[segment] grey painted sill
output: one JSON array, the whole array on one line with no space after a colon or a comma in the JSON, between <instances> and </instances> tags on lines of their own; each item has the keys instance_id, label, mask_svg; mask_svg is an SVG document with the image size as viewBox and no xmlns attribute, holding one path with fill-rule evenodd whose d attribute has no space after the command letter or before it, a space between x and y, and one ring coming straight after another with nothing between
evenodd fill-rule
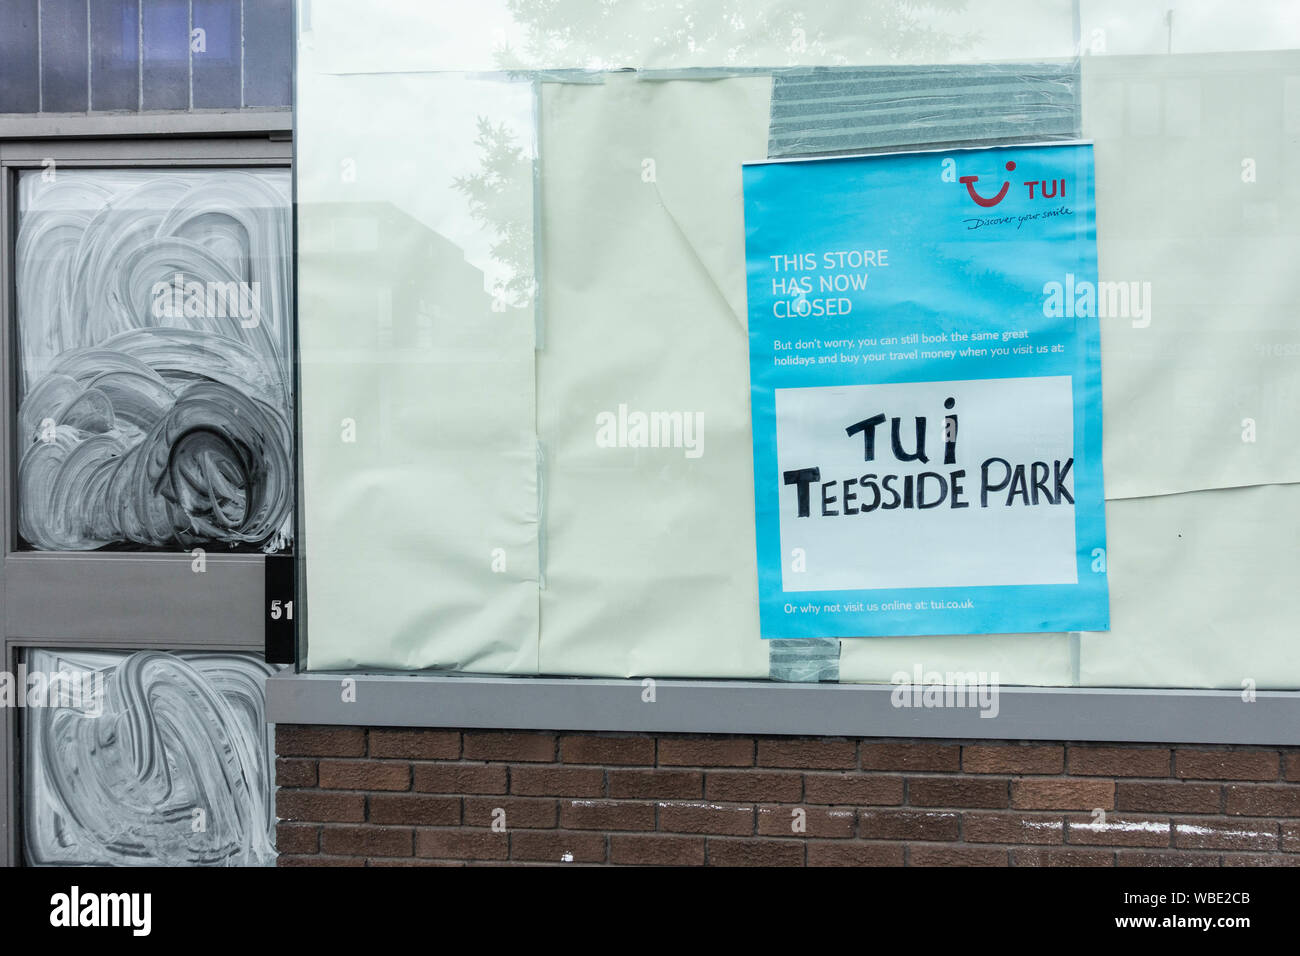
<instances>
[{"instance_id":1,"label":"grey painted sill","mask_svg":"<svg viewBox=\"0 0 1300 956\"><path fill-rule=\"evenodd\" d=\"M187 135L222 135L272 133L288 135L293 126L293 111L284 107L261 109L130 112L10 114L0 113L0 125L4 130L4 137L12 139L41 139L46 138L182 136Z\"/></svg>"},{"instance_id":2,"label":"grey painted sill","mask_svg":"<svg viewBox=\"0 0 1300 956\"><path fill-rule=\"evenodd\" d=\"M981 717L977 707L896 707L891 684L798 684L755 681L655 680L651 702L643 680L315 672L275 675L267 683L267 719L273 723L377 726L941 738L972 739L1300 745L1300 691L1260 691L1247 703L1239 691L1159 689L1002 687L997 698L997 716Z\"/></svg>"}]
</instances>

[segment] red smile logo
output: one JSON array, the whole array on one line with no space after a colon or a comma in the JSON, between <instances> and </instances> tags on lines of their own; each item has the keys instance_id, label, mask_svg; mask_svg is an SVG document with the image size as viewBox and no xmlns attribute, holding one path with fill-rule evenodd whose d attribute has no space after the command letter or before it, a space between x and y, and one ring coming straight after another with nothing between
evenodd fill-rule
<instances>
[{"instance_id":1,"label":"red smile logo","mask_svg":"<svg viewBox=\"0 0 1300 956\"><path fill-rule=\"evenodd\" d=\"M978 180L979 176L964 176L959 178L959 182L965 185L972 200L982 207L990 207L995 206L1003 200L1009 190L1010 182L1004 181L999 191L989 199L978 194L974 185ZM1006 171L1014 171L1016 165L1014 161L1008 161L1005 165Z\"/></svg>"}]
</instances>

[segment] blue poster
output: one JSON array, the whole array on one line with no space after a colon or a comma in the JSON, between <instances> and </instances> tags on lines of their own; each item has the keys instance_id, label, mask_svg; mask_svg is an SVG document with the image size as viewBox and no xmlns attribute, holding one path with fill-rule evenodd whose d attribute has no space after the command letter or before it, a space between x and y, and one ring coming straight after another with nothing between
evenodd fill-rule
<instances>
[{"instance_id":1,"label":"blue poster","mask_svg":"<svg viewBox=\"0 0 1300 956\"><path fill-rule=\"evenodd\" d=\"M743 170L761 635L765 638L1048 632L1109 628L1102 460L1102 428L1092 147L1070 143L748 164Z\"/></svg>"}]
</instances>

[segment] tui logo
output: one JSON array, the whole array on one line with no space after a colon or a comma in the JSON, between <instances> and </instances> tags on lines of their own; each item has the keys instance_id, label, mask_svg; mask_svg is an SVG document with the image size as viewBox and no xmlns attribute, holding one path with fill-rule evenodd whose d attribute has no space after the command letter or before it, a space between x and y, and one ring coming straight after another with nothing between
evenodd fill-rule
<instances>
[{"instance_id":1,"label":"tui logo","mask_svg":"<svg viewBox=\"0 0 1300 956\"><path fill-rule=\"evenodd\" d=\"M987 208L998 205L1006 196L1011 185L1009 179L1004 181L999 191L990 198L983 197L976 191L975 184L979 181L979 176L964 176L959 178L959 182L965 185L971 199L980 206ZM1005 169L1010 172L1015 170L1016 166L1015 161L1008 161L1005 165Z\"/></svg>"}]
</instances>

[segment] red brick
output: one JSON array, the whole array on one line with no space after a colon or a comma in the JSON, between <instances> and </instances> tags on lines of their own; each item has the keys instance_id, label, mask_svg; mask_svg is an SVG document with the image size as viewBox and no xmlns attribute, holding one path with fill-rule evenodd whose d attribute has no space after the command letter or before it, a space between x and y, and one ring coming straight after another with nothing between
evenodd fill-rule
<instances>
[{"instance_id":1,"label":"red brick","mask_svg":"<svg viewBox=\"0 0 1300 956\"><path fill-rule=\"evenodd\" d=\"M554 734L502 732L467 732L463 736L463 758L467 760L515 761L524 762L551 762L555 759L556 739Z\"/></svg>"},{"instance_id":2,"label":"red brick","mask_svg":"<svg viewBox=\"0 0 1300 956\"><path fill-rule=\"evenodd\" d=\"M315 760L287 758L280 757L276 759L275 776L275 785L279 787L314 787L317 782L317 765Z\"/></svg>"},{"instance_id":3,"label":"red brick","mask_svg":"<svg viewBox=\"0 0 1300 956\"><path fill-rule=\"evenodd\" d=\"M570 764L587 764L637 766L655 766L655 741L653 737L645 736L622 737L574 735L562 737L560 743L561 761Z\"/></svg>"},{"instance_id":4,"label":"red brick","mask_svg":"<svg viewBox=\"0 0 1300 956\"><path fill-rule=\"evenodd\" d=\"M1300 823L1283 822L1281 825L1281 847L1283 851L1293 853L1300 853Z\"/></svg>"},{"instance_id":5,"label":"red brick","mask_svg":"<svg viewBox=\"0 0 1300 956\"><path fill-rule=\"evenodd\" d=\"M1032 848L1014 848L1011 852L1012 866L1041 867L1106 867L1113 866L1115 861L1115 852L1108 849L1061 848L1036 847Z\"/></svg>"},{"instance_id":6,"label":"red brick","mask_svg":"<svg viewBox=\"0 0 1300 956\"><path fill-rule=\"evenodd\" d=\"M366 867L387 868L408 868L419 867L423 868L442 867L463 867L468 865L463 861L421 859L416 858L398 859L368 858L366 862Z\"/></svg>"},{"instance_id":7,"label":"red brick","mask_svg":"<svg viewBox=\"0 0 1300 956\"><path fill-rule=\"evenodd\" d=\"M962 769L970 773L1061 774L1064 768L1064 747L1057 745L1042 746L1009 744L1005 745L965 745L962 754Z\"/></svg>"},{"instance_id":8,"label":"red brick","mask_svg":"<svg viewBox=\"0 0 1300 956\"><path fill-rule=\"evenodd\" d=\"M1226 853L1222 855L1222 866L1227 867L1295 867L1300 866L1300 856L1271 853L1258 854Z\"/></svg>"},{"instance_id":9,"label":"red brick","mask_svg":"<svg viewBox=\"0 0 1300 956\"><path fill-rule=\"evenodd\" d=\"M415 763L413 767L413 789L423 792L449 794L504 794L507 790L507 768L503 765L472 764L454 763Z\"/></svg>"},{"instance_id":10,"label":"red brick","mask_svg":"<svg viewBox=\"0 0 1300 956\"><path fill-rule=\"evenodd\" d=\"M276 752L277 756L337 757L364 756L366 748L365 732L362 728L307 725L281 725L276 726Z\"/></svg>"},{"instance_id":11,"label":"red brick","mask_svg":"<svg viewBox=\"0 0 1300 956\"><path fill-rule=\"evenodd\" d=\"M1067 838L1069 843L1079 845L1139 847L1166 847L1170 845L1170 823L1167 818L1119 813L1106 813L1103 819L1090 816L1071 816L1067 821Z\"/></svg>"},{"instance_id":12,"label":"red brick","mask_svg":"<svg viewBox=\"0 0 1300 956\"><path fill-rule=\"evenodd\" d=\"M928 743L869 743L865 741L860 744L860 765L863 770L908 771L956 771L960 769L960 747L953 745L944 745Z\"/></svg>"},{"instance_id":13,"label":"red brick","mask_svg":"<svg viewBox=\"0 0 1300 956\"><path fill-rule=\"evenodd\" d=\"M461 800L457 797L432 796L412 794L371 795L368 799L368 819L371 823L390 824L404 824L428 826L453 826L461 823Z\"/></svg>"},{"instance_id":14,"label":"red brick","mask_svg":"<svg viewBox=\"0 0 1300 956\"><path fill-rule=\"evenodd\" d=\"M658 834L640 835L610 835L610 862L614 864L688 866L703 865L705 861L705 839L701 837L670 836Z\"/></svg>"},{"instance_id":15,"label":"red brick","mask_svg":"<svg viewBox=\"0 0 1300 956\"><path fill-rule=\"evenodd\" d=\"M764 806L757 809L757 832L763 836L834 838L844 839L854 837L856 815L853 809L818 807ZM794 827L798 821L804 829L798 832ZM802 811L802 815L796 815L796 811Z\"/></svg>"},{"instance_id":16,"label":"red brick","mask_svg":"<svg viewBox=\"0 0 1300 956\"><path fill-rule=\"evenodd\" d=\"M1111 780L1038 779L1018 779L1012 781L1011 806L1017 809L1114 809L1115 783Z\"/></svg>"},{"instance_id":17,"label":"red brick","mask_svg":"<svg viewBox=\"0 0 1300 956\"><path fill-rule=\"evenodd\" d=\"M510 793L524 796L547 796L592 797L604 795L604 770L596 768L552 767L526 767L512 767L510 775Z\"/></svg>"},{"instance_id":18,"label":"red brick","mask_svg":"<svg viewBox=\"0 0 1300 956\"><path fill-rule=\"evenodd\" d=\"M559 864L567 851L576 863L660 865L961 866L1300 866L1300 750L1241 747L1154 747L1094 744L940 743L908 741L705 735L497 732L280 725L277 729L278 865L477 865L504 862ZM508 833L491 832L492 808L504 809ZM794 809L805 810L803 833L791 830ZM1096 806L1108 811L1099 829L1088 812Z\"/></svg>"},{"instance_id":19,"label":"red brick","mask_svg":"<svg viewBox=\"0 0 1300 956\"><path fill-rule=\"evenodd\" d=\"M1116 865L1127 867L1206 867L1219 865L1218 855L1166 850L1162 851L1146 851L1121 849L1116 852Z\"/></svg>"},{"instance_id":20,"label":"red brick","mask_svg":"<svg viewBox=\"0 0 1300 956\"><path fill-rule=\"evenodd\" d=\"M1285 785L1263 786L1241 785L1230 785L1225 788L1225 811L1230 815L1288 817L1300 817L1300 786Z\"/></svg>"},{"instance_id":21,"label":"red brick","mask_svg":"<svg viewBox=\"0 0 1300 956\"><path fill-rule=\"evenodd\" d=\"M655 830L655 808L651 803L607 800L570 800L560 802L560 827L568 829L592 829L624 831Z\"/></svg>"},{"instance_id":22,"label":"red brick","mask_svg":"<svg viewBox=\"0 0 1300 956\"><path fill-rule=\"evenodd\" d=\"M511 833L511 860L548 862L553 863L571 862L576 863L602 863L606 861L606 838L603 834L587 832L553 831L524 831Z\"/></svg>"},{"instance_id":23,"label":"red brick","mask_svg":"<svg viewBox=\"0 0 1300 956\"><path fill-rule=\"evenodd\" d=\"M822 738L769 738L757 740L758 765L762 766L807 769L850 769L857 766L857 747L853 741Z\"/></svg>"},{"instance_id":24,"label":"red brick","mask_svg":"<svg viewBox=\"0 0 1300 956\"><path fill-rule=\"evenodd\" d=\"M369 755L376 758L425 759L439 759L454 760L460 756L461 732L423 729L402 730L382 729L370 729L369 734Z\"/></svg>"},{"instance_id":25,"label":"red brick","mask_svg":"<svg viewBox=\"0 0 1300 956\"><path fill-rule=\"evenodd\" d=\"M967 812L963 817L962 831L966 842L1044 845L1056 845L1064 842L1064 827L1062 816L1049 814L985 813Z\"/></svg>"},{"instance_id":26,"label":"red brick","mask_svg":"<svg viewBox=\"0 0 1300 956\"><path fill-rule=\"evenodd\" d=\"M401 791L410 789L411 767L403 762L383 762L372 760L322 760L319 765L319 784L322 789L343 790L374 790Z\"/></svg>"},{"instance_id":27,"label":"red brick","mask_svg":"<svg viewBox=\"0 0 1300 956\"><path fill-rule=\"evenodd\" d=\"M805 860L805 848L802 841L782 840L726 840L710 838L707 842L708 863L712 866L756 866L775 867L802 866Z\"/></svg>"},{"instance_id":28,"label":"red brick","mask_svg":"<svg viewBox=\"0 0 1300 956\"><path fill-rule=\"evenodd\" d=\"M1186 779L1237 780L1269 781L1278 779L1280 764L1279 753L1274 751L1238 750L1202 750L1178 749L1175 753L1175 776Z\"/></svg>"},{"instance_id":29,"label":"red brick","mask_svg":"<svg viewBox=\"0 0 1300 956\"><path fill-rule=\"evenodd\" d=\"M508 834L479 829L416 829L415 854L420 857L460 860L503 860L509 857L509 841Z\"/></svg>"},{"instance_id":30,"label":"red brick","mask_svg":"<svg viewBox=\"0 0 1300 956\"><path fill-rule=\"evenodd\" d=\"M908 865L924 867L934 866L991 867L1004 867L1008 865L1008 852L1007 848L988 846L934 845L915 844L908 847Z\"/></svg>"},{"instance_id":31,"label":"red brick","mask_svg":"<svg viewBox=\"0 0 1300 956\"><path fill-rule=\"evenodd\" d=\"M363 867L367 864L364 857L327 857L316 855L300 856L282 855L277 858L276 865L282 867Z\"/></svg>"},{"instance_id":32,"label":"red brick","mask_svg":"<svg viewBox=\"0 0 1300 956\"><path fill-rule=\"evenodd\" d=\"M814 804L869 806L897 806L903 802L903 778L891 775L854 773L811 773L804 775L805 801Z\"/></svg>"},{"instance_id":33,"label":"red brick","mask_svg":"<svg viewBox=\"0 0 1300 956\"><path fill-rule=\"evenodd\" d=\"M998 809L1008 807L1008 778L998 778L947 776L943 777L916 777L908 779L907 787L908 803L913 806L922 807L976 808Z\"/></svg>"},{"instance_id":34,"label":"red brick","mask_svg":"<svg viewBox=\"0 0 1300 956\"><path fill-rule=\"evenodd\" d=\"M553 799L510 798L500 797L465 797L464 802L464 823L468 826L490 828L499 815L494 812L499 809L504 811L505 817L504 826L510 831L522 828L555 828L558 818L558 802Z\"/></svg>"},{"instance_id":35,"label":"red brick","mask_svg":"<svg viewBox=\"0 0 1300 956\"><path fill-rule=\"evenodd\" d=\"M1173 845L1180 849L1259 850L1278 849L1278 822L1253 819L1229 820L1213 817L1181 818L1174 823Z\"/></svg>"},{"instance_id":36,"label":"red brick","mask_svg":"<svg viewBox=\"0 0 1300 956\"><path fill-rule=\"evenodd\" d=\"M1118 782L1116 796L1116 808L1125 811L1137 811L1175 813L1195 813L1218 812L1222 802L1222 788L1218 785L1177 782L1156 783Z\"/></svg>"},{"instance_id":37,"label":"red brick","mask_svg":"<svg viewBox=\"0 0 1300 956\"><path fill-rule=\"evenodd\" d=\"M658 742L658 765L663 766L728 767L750 766L754 764L754 740L747 738L713 738L697 737L693 738L660 738Z\"/></svg>"},{"instance_id":38,"label":"red brick","mask_svg":"<svg viewBox=\"0 0 1300 956\"><path fill-rule=\"evenodd\" d=\"M408 856L412 854L413 832L410 828L359 826L330 826L324 828L321 837L321 849L323 854L346 856L376 856L391 857Z\"/></svg>"},{"instance_id":39,"label":"red brick","mask_svg":"<svg viewBox=\"0 0 1300 956\"><path fill-rule=\"evenodd\" d=\"M632 770L608 770L609 796L617 798L666 799L688 799L702 797L704 775L698 771Z\"/></svg>"},{"instance_id":40,"label":"red brick","mask_svg":"<svg viewBox=\"0 0 1300 956\"><path fill-rule=\"evenodd\" d=\"M319 852L319 828L314 825L288 824L281 823L277 825L276 836L276 849L279 854L306 854Z\"/></svg>"},{"instance_id":41,"label":"red brick","mask_svg":"<svg viewBox=\"0 0 1300 956\"><path fill-rule=\"evenodd\" d=\"M1284 779L1293 782L1300 782L1300 751L1293 750L1286 753L1285 758L1284 775Z\"/></svg>"},{"instance_id":42,"label":"red brick","mask_svg":"<svg viewBox=\"0 0 1300 956\"><path fill-rule=\"evenodd\" d=\"M704 803L700 802L685 803L659 802L659 828L668 832L737 835L751 835L754 831L755 810L753 806Z\"/></svg>"},{"instance_id":43,"label":"red brick","mask_svg":"<svg viewBox=\"0 0 1300 956\"><path fill-rule=\"evenodd\" d=\"M859 810L859 834L864 839L956 841L959 833L960 823L958 814L924 810Z\"/></svg>"},{"instance_id":44,"label":"red brick","mask_svg":"<svg viewBox=\"0 0 1300 956\"><path fill-rule=\"evenodd\" d=\"M365 798L363 794L337 793L325 793L309 790L279 790L276 795L276 813L280 819L288 821L335 822L362 822L365 817Z\"/></svg>"},{"instance_id":45,"label":"red brick","mask_svg":"<svg viewBox=\"0 0 1300 956\"><path fill-rule=\"evenodd\" d=\"M1168 748L1069 746L1067 753L1069 773L1073 775L1095 775L1100 776L1157 778L1170 776L1171 752Z\"/></svg>"},{"instance_id":46,"label":"red brick","mask_svg":"<svg viewBox=\"0 0 1300 956\"><path fill-rule=\"evenodd\" d=\"M807 865L812 866L846 866L851 867L900 866L904 864L904 845L897 843L867 843L842 841L834 842L810 841L807 846Z\"/></svg>"},{"instance_id":47,"label":"red brick","mask_svg":"<svg viewBox=\"0 0 1300 956\"><path fill-rule=\"evenodd\" d=\"M803 793L803 776L794 772L768 772L753 770L733 771L710 771L705 778L705 795L709 800L727 802L799 802Z\"/></svg>"}]
</instances>

